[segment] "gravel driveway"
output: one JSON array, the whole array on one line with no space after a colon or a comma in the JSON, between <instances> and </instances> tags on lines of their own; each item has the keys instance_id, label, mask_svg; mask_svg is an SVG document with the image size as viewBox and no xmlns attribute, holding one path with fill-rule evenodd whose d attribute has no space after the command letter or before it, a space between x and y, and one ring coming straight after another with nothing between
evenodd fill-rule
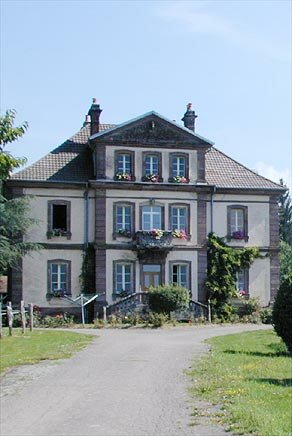
<instances>
[{"instance_id":1,"label":"gravel driveway","mask_svg":"<svg viewBox=\"0 0 292 436\"><path fill-rule=\"evenodd\" d=\"M98 336L93 343L70 359L52 362L44 362L11 370L1 379L1 436L15 435L56 436L62 435L79 436L162 436L226 435L223 429L205 421L195 426L190 426L193 401L187 394L187 388L190 382L183 370L189 368L193 360L200 357L209 348L202 341L210 337L267 327L252 325L236 325L227 327L215 326L191 327L180 327L165 329L92 330L87 331Z\"/></svg>"}]
</instances>

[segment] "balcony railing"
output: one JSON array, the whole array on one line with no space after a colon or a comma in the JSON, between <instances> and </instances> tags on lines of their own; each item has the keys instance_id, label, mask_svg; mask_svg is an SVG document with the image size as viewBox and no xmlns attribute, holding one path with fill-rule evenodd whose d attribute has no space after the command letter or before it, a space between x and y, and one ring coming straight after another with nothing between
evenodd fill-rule
<instances>
[{"instance_id":1,"label":"balcony railing","mask_svg":"<svg viewBox=\"0 0 292 436\"><path fill-rule=\"evenodd\" d=\"M145 250L146 249L168 249L172 248L172 231L154 230L156 229L148 231L137 231L134 238L134 242L137 249Z\"/></svg>"}]
</instances>

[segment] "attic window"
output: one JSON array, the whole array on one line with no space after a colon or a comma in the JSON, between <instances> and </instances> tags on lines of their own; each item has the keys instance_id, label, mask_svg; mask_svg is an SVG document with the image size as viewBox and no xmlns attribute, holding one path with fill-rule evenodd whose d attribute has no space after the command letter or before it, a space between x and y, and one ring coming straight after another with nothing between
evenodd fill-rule
<instances>
[{"instance_id":1,"label":"attic window","mask_svg":"<svg viewBox=\"0 0 292 436\"><path fill-rule=\"evenodd\" d=\"M66 236L69 240L71 237L71 233L70 228L71 224L70 211L70 207L71 205L69 201L61 200L52 200L48 202L48 229L47 236L49 239L53 237L62 236Z\"/></svg>"}]
</instances>

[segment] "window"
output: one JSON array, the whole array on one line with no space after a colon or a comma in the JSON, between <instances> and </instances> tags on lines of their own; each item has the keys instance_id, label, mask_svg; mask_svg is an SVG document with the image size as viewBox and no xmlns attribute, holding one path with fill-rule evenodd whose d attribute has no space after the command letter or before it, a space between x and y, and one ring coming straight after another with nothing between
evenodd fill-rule
<instances>
[{"instance_id":1,"label":"window","mask_svg":"<svg viewBox=\"0 0 292 436\"><path fill-rule=\"evenodd\" d=\"M134 180L134 152L129 150L130 151L116 151L115 156L115 178L118 180Z\"/></svg>"},{"instance_id":2,"label":"window","mask_svg":"<svg viewBox=\"0 0 292 436\"><path fill-rule=\"evenodd\" d=\"M188 155L186 154L175 154L171 153L170 156L170 177L183 177L188 178Z\"/></svg>"},{"instance_id":3,"label":"window","mask_svg":"<svg viewBox=\"0 0 292 436\"><path fill-rule=\"evenodd\" d=\"M133 263L129 262L118 261L114 261L114 294L124 295L124 293L128 294L134 292L134 282Z\"/></svg>"},{"instance_id":4,"label":"window","mask_svg":"<svg viewBox=\"0 0 292 436\"><path fill-rule=\"evenodd\" d=\"M156 153L143 152L143 176L142 180L147 181L158 181L162 181L162 176L161 153L155 152ZM158 176L154 179L149 177L152 176Z\"/></svg>"},{"instance_id":5,"label":"window","mask_svg":"<svg viewBox=\"0 0 292 436\"><path fill-rule=\"evenodd\" d=\"M49 293L58 294L58 296L65 294L71 295L71 262L69 261L57 259L57 260L48 261L48 289Z\"/></svg>"},{"instance_id":6,"label":"window","mask_svg":"<svg viewBox=\"0 0 292 436\"><path fill-rule=\"evenodd\" d=\"M117 167L117 171L120 172L124 173L131 174L131 156L128 154L119 154L118 156Z\"/></svg>"},{"instance_id":7,"label":"window","mask_svg":"<svg viewBox=\"0 0 292 436\"><path fill-rule=\"evenodd\" d=\"M128 236L130 237L134 231L134 223L135 219L134 214L134 205L130 203L116 203L114 206L114 235Z\"/></svg>"},{"instance_id":8,"label":"window","mask_svg":"<svg viewBox=\"0 0 292 436\"><path fill-rule=\"evenodd\" d=\"M70 207L71 205L69 201L61 200L52 200L48 202L48 230L47 234L48 238L56 236L66 236L69 240L71 237L70 226L71 222L70 215Z\"/></svg>"},{"instance_id":9,"label":"window","mask_svg":"<svg viewBox=\"0 0 292 436\"><path fill-rule=\"evenodd\" d=\"M171 283L190 289L190 267L189 263L183 262L178 263L176 262L171 262L170 265L170 279Z\"/></svg>"},{"instance_id":10,"label":"window","mask_svg":"<svg viewBox=\"0 0 292 436\"><path fill-rule=\"evenodd\" d=\"M143 206L142 209L142 230L147 231L154 229L162 229L163 225L162 220L162 207L160 206Z\"/></svg>"},{"instance_id":11,"label":"window","mask_svg":"<svg viewBox=\"0 0 292 436\"><path fill-rule=\"evenodd\" d=\"M171 205L170 208L170 222L171 230L182 230L186 232L187 234L189 231L189 207L187 206L181 205Z\"/></svg>"},{"instance_id":12,"label":"window","mask_svg":"<svg viewBox=\"0 0 292 436\"><path fill-rule=\"evenodd\" d=\"M248 274L248 270L242 270L236 273L236 286L237 292L241 294L243 296L248 296L249 292Z\"/></svg>"},{"instance_id":13,"label":"window","mask_svg":"<svg viewBox=\"0 0 292 436\"><path fill-rule=\"evenodd\" d=\"M248 211L247 206L239 206L235 205L233 206L228 206L227 213L227 227L228 225L227 233L229 238L234 239L243 240L248 241L248 220L247 222L248 215Z\"/></svg>"}]
</instances>

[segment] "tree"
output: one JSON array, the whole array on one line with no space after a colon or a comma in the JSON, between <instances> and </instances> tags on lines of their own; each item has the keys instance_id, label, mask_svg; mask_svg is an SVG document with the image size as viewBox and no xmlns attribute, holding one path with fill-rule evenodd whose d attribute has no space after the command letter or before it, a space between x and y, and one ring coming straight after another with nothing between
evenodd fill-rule
<instances>
[{"instance_id":1,"label":"tree","mask_svg":"<svg viewBox=\"0 0 292 436\"><path fill-rule=\"evenodd\" d=\"M15 110L7 110L4 116L0 118L0 275L6 274L9 267L15 267L22 256L29 252L40 248L40 245L23 241L24 237L29 227L37 221L29 217L29 197L21 197L13 199L8 199L3 196L3 182L10 177L12 170L19 167L26 162L26 158L17 158L13 156L8 152L4 150L5 146L23 136L28 126L26 122L18 127L14 127L14 122L16 114Z\"/></svg>"},{"instance_id":2,"label":"tree","mask_svg":"<svg viewBox=\"0 0 292 436\"><path fill-rule=\"evenodd\" d=\"M292 315L291 317L292 309L292 274L288 274L284 276L281 282L280 287L276 296L273 308L273 320L274 328L278 336L280 336L286 345L290 353L292 354Z\"/></svg>"},{"instance_id":3,"label":"tree","mask_svg":"<svg viewBox=\"0 0 292 436\"><path fill-rule=\"evenodd\" d=\"M25 164L26 160L24 157L20 158L13 157L8 151L4 150L7 144L13 142L23 136L26 131L28 127L27 121L18 127L14 127L14 123L16 115L16 110L7 110L4 116L0 117L0 181L2 182L8 178L9 178L12 170L18 168L24 164Z\"/></svg>"},{"instance_id":4,"label":"tree","mask_svg":"<svg viewBox=\"0 0 292 436\"><path fill-rule=\"evenodd\" d=\"M285 276L290 274L292 277L292 245L291 245L284 241L280 241L280 281L283 281L282 280Z\"/></svg>"},{"instance_id":5,"label":"tree","mask_svg":"<svg viewBox=\"0 0 292 436\"><path fill-rule=\"evenodd\" d=\"M286 242L291 245L292 245L292 209L291 198L289 194L289 190L288 190L283 194L282 194L279 200L279 209L280 227L279 232L280 230L280 238L281 240ZM280 183L284 188L284 183L282 179L281 178Z\"/></svg>"}]
</instances>

